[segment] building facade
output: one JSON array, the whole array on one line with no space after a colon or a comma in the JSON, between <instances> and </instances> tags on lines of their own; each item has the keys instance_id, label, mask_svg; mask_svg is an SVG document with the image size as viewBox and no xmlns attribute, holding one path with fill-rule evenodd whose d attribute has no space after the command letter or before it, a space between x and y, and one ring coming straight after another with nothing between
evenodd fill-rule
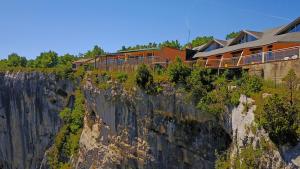
<instances>
[{"instance_id":1,"label":"building facade","mask_svg":"<svg viewBox=\"0 0 300 169\"><path fill-rule=\"evenodd\" d=\"M299 58L300 40L300 18L298 18L290 23L286 25L276 28L271 29L261 32L246 30L240 31L237 37L232 39L226 40L222 40L214 39L208 43L204 45L194 48L197 52L194 56L195 59L197 59L197 63L202 65L208 68L229 68L242 67L247 65L269 63L267 62L284 61Z\"/></svg>"},{"instance_id":2,"label":"building facade","mask_svg":"<svg viewBox=\"0 0 300 169\"><path fill-rule=\"evenodd\" d=\"M175 48L167 47L162 47L160 48L152 48L133 50L126 51L122 51L115 53L106 54L89 60L84 60L84 64L80 60L73 63L73 69L77 69L80 65L93 65L97 69L109 71L132 71L136 69L140 64L146 64L150 66L160 65L165 67L170 63L177 57L181 58L184 62L190 61L195 59L193 57L196 51L187 49L181 50Z\"/></svg>"}]
</instances>

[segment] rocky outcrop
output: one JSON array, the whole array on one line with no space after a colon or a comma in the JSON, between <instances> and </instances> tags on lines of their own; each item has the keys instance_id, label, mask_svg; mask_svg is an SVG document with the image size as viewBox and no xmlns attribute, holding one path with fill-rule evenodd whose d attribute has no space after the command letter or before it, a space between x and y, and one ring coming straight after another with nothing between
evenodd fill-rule
<instances>
[{"instance_id":1,"label":"rocky outcrop","mask_svg":"<svg viewBox=\"0 0 300 169\"><path fill-rule=\"evenodd\" d=\"M148 95L141 91L137 91L130 93L127 92L120 87L116 87L111 90L101 90L94 88L89 82L85 87L84 91L86 99L88 114L85 119L85 124L80 141L80 149L78 157L75 159L73 164L75 168L105 168L109 169L142 168L148 168L163 169L167 168L178 169L205 169L214 168L215 152L225 150L231 141L230 137L221 126L213 120L211 116L198 111L195 106L184 101L184 96L175 92L173 88L166 87L162 94L154 96Z\"/></svg>"},{"instance_id":2,"label":"rocky outcrop","mask_svg":"<svg viewBox=\"0 0 300 169\"><path fill-rule=\"evenodd\" d=\"M300 167L299 162L299 145L293 148L286 148L284 152L282 147L277 147L270 139L268 135L264 129L255 127L258 125L255 123L254 116L255 116L254 112L256 108L255 101L245 96L241 96L239 106L233 109L231 114L232 118L232 138L233 138L231 147L229 148L230 152L231 159L237 159L237 157L242 158L241 153L243 149L249 146L253 147L255 149L260 149L261 153L257 163L259 168L280 169L278 168L291 169L296 169ZM269 95L264 96L268 97Z\"/></svg>"},{"instance_id":3,"label":"rocky outcrop","mask_svg":"<svg viewBox=\"0 0 300 169\"><path fill-rule=\"evenodd\" d=\"M69 104L71 107L72 101L68 99L73 90L72 82L64 80L58 80L54 74L30 73L0 73L0 155L0 168L11 169L34 169L39 167L46 149L52 144L53 139L61 124L61 121L58 116L58 112L65 106Z\"/></svg>"}]
</instances>

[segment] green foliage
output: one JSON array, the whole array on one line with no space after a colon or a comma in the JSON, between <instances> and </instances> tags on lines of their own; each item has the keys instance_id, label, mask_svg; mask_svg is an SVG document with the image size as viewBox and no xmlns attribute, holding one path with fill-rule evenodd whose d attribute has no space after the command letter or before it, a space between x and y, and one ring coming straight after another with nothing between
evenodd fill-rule
<instances>
[{"instance_id":1,"label":"green foliage","mask_svg":"<svg viewBox=\"0 0 300 169\"><path fill-rule=\"evenodd\" d=\"M257 168L259 167L260 159L262 153L261 150L254 149L251 144L243 149L242 150L240 154L240 162L238 167L242 169L246 169Z\"/></svg>"},{"instance_id":2,"label":"green foliage","mask_svg":"<svg viewBox=\"0 0 300 169\"><path fill-rule=\"evenodd\" d=\"M261 78L257 76L250 76L248 73L244 72L241 79L236 83L238 84L236 85L241 86L243 94L249 96L254 93L260 92L261 91L263 86L263 82L262 78Z\"/></svg>"},{"instance_id":3,"label":"green foliage","mask_svg":"<svg viewBox=\"0 0 300 169\"><path fill-rule=\"evenodd\" d=\"M260 117L259 125L260 125L268 132L270 137L272 141L278 145L283 145L289 143L293 145L297 143L297 137L298 139L297 132L299 126L296 122L295 119L297 119L297 114L299 113L298 109L294 106L290 105L284 98L279 96L276 94L268 98L268 99L265 104L264 104L262 113Z\"/></svg>"},{"instance_id":4,"label":"green foliage","mask_svg":"<svg viewBox=\"0 0 300 169\"><path fill-rule=\"evenodd\" d=\"M83 123L84 111L85 111L84 106L84 97L80 90L77 90L75 94L76 98L75 101L74 108L71 114L71 120L70 127L71 131L73 134L77 132L79 129L83 127Z\"/></svg>"},{"instance_id":5,"label":"green foliage","mask_svg":"<svg viewBox=\"0 0 300 169\"><path fill-rule=\"evenodd\" d=\"M66 108L62 110L59 115L61 119L64 119L62 120L66 123L69 123L71 114L72 112L70 108Z\"/></svg>"},{"instance_id":6,"label":"green foliage","mask_svg":"<svg viewBox=\"0 0 300 169\"><path fill-rule=\"evenodd\" d=\"M137 85L142 89L149 89L149 88L153 83L153 76L146 65L142 64L142 65L138 67L136 76L135 80Z\"/></svg>"},{"instance_id":7,"label":"green foliage","mask_svg":"<svg viewBox=\"0 0 300 169\"><path fill-rule=\"evenodd\" d=\"M192 70L191 74L187 79L187 81L186 88L189 93L189 95L192 99L194 103L198 102L201 98L207 94L207 92L211 91L213 87L213 82L215 78L215 75L212 74L210 69L206 69L199 67L197 67Z\"/></svg>"},{"instance_id":8,"label":"green foliage","mask_svg":"<svg viewBox=\"0 0 300 169\"><path fill-rule=\"evenodd\" d=\"M290 97L289 96L289 100L291 104L292 106L294 102L294 94L297 89L300 82L300 80L297 76L294 70L292 68L291 71L290 69L288 73L283 79L283 80L285 83L287 89L288 89Z\"/></svg>"},{"instance_id":9,"label":"green foliage","mask_svg":"<svg viewBox=\"0 0 300 169\"><path fill-rule=\"evenodd\" d=\"M226 40L233 39L231 38L236 38L239 34L241 32L232 32L226 35Z\"/></svg>"},{"instance_id":10,"label":"green foliage","mask_svg":"<svg viewBox=\"0 0 300 169\"><path fill-rule=\"evenodd\" d=\"M74 74L75 78L78 78L83 79L85 75L86 70L85 72L84 67L83 68L82 66L78 68Z\"/></svg>"},{"instance_id":11,"label":"green foliage","mask_svg":"<svg viewBox=\"0 0 300 169\"><path fill-rule=\"evenodd\" d=\"M84 57L88 58L92 58L103 55L104 53L105 55L105 51L100 47L96 45L95 45L93 49L88 51L84 54Z\"/></svg>"},{"instance_id":12,"label":"green foliage","mask_svg":"<svg viewBox=\"0 0 300 169\"><path fill-rule=\"evenodd\" d=\"M153 43L149 43L145 45L138 45L126 47L127 46L122 46L122 48L123 49L119 50L119 52L122 51L136 50L143 49L157 48L158 46L155 42Z\"/></svg>"},{"instance_id":13,"label":"green foliage","mask_svg":"<svg viewBox=\"0 0 300 169\"><path fill-rule=\"evenodd\" d=\"M207 43L213 39L213 36L198 36L200 37L195 37L197 38L193 39L191 43L184 46L192 45L191 46L193 47L191 48L197 47L203 45Z\"/></svg>"},{"instance_id":14,"label":"green foliage","mask_svg":"<svg viewBox=\"0 0 300 169\"><path fill-rule=\"evenodd\" d=\"M11 53L13 54L8 55L7 64L7 66L12 67L26 67L27 61L28 60L24 57L22 57L15 53Z\"/></svg>"},{"instance_id":15,"label":"green foliage","mask_svg":"<svg viewBox=\"0 0 300 169\"><path fill-rule=\"evenodd\" d=\"M83 125L83 119L85 111L84 106L84 99L83 95L80 90L76 90L75 93L75 102L73 110L69 109L71 108L66 108L61 111L59 115L62 119L64 121L64 125L59 131L55 138L54 144L50 149L48 155L48 161L51 168L56 169L66 168L70 168L70 165L68 164L70 157L76 155L77 152L79 147L79 141Z\"/></svg>"},{"instance_id":16,"label":"green foliage","mask_svg":"<svg viewBox=\"0 0 300 169\"><path fill-rule=\"evenodd\" d=\"M173 41L175 40L170 41L166 40L168 41L165 41L159 44L159 46L160 48L165 47L169 47L179 49L181 48L181 46L178 40Z\"/></svg>"},{"instance_id":17,"label":"green foliage","mask_svg":"<svg viewBox=\"0 0 300 169\"><path fill-rule=\"evenodd\" d=\"M181 59L178 56L175 61L168 66L167 72L170 78L171 82L177 83L186 84L187 79L188 77L191 73L191 69L183 63Z\"/></svg>"},{"instance_id":18,"label":"green foliage","mask_svg":"<svg viewBox=\"0 0 300 169\"><path fill-rule=\"evenodd\" d=\"M205 96L201 98L197 106L201 111L210 113L214 115L217 119L220 115L220 114L226 112L226 108L232 106L237 106L239 103L240 92L239 89L231 87L233 86L231 85L235 83L230 83L226 78L226 74L223 74L223 75L217 78L213 83L214 85L214 89L206 94Z\"/></svg>"},{"instance_id":19,"label":"green foliage","mask_svg":"<svg viewBox=\"0 0 300 169\"><path fill-rule=\"evenodd\" d=\"M36 58L35 63L35 67L42 68L50 68L55 67L58 63L58 55L57 53L53 51L48 51L50 52L44 52L42 53Z\"/></svg>"},{"instance_id":20,"label":"green foliage","mask_svg":"<svg viewBox=\"0 0 300 169\"><path fill-rule=\"evenodd\" d=\"M128 77L129 76L125 73L118 73L116 77L118 82L121 83L123 83L127 81Z\"/></svg>"},{"instance_id":21,"label":"green foliage","mask_svg":"<svg viewBox=\"0 0 300 169\"><path fill-rule=\"evenodd\" d=\"M262 155L262 151L261 147L259 147L256 149L254 149L252 145L249 145L241 149L240 153L235 157L231 158L229 153L223 153L225 154L220 156L218 155L217 154L217 159L215 164L215 168L218 169L232 169L230 168L239 169L250 169L259 168L260 163L260 159Z\"/></svg>"}]
</instances>

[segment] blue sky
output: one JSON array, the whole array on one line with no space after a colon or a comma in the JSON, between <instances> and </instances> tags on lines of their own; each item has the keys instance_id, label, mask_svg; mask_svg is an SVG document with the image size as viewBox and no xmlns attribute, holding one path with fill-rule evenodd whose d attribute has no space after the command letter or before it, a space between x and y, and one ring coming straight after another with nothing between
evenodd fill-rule
<instances>
[{"instance_id":1,"label":"blue sky","mask_svg":"<svg viewBox=\"0 0 300 169\"><path fill-rule=\"evenodd\" d=\"M199 0L25 0L2 0L0 3L0 58L6 58L9 53L15 52L28 58L35 58L39 53L44 51L53 50L61 54L69 53L74 54L83 53L90 49L95 45L103 47L105 51L113 52L121 48L122 45L129 45L142 44L150 42L159 42L167 40L178 40L184 45L188 40L188 31L191 30L191 39L197 36L211 35L223 40L227 33L244 29L256 30L258 31L286 24L299 16L299 12L300 0L294 0Z\"/></svg>"}]
</instances>

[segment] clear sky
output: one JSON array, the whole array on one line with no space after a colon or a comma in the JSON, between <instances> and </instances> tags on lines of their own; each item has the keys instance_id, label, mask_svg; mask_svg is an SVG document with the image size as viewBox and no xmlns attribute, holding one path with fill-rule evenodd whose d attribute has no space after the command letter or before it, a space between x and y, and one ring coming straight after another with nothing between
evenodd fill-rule
<instances>
[{"instance_id":1,"label":"clear sky","mask_svg":"<svg viewBox=\"0 0 300 169\"><path fill-rule=\"evenodd\" d=\"M73 54L83 53L90 49L95 45L99 45L106 51L113 52L121 48L122 45L129 45L142 44L150 42L159 42L167 40L178 40L184 45L188 40L188 32L191 31L191 39L197 36L211 35L223 40L227 33L243 29L247 29L260 31L265 29L279 26L287 23L300 16L299 10L300 0L1 0L0 5L0 58L5 58L10 53L15 52L28 58L35 58L39 53L44 51L53 50L60 54L70 53Z\"/></svg>"}]
</instances>

